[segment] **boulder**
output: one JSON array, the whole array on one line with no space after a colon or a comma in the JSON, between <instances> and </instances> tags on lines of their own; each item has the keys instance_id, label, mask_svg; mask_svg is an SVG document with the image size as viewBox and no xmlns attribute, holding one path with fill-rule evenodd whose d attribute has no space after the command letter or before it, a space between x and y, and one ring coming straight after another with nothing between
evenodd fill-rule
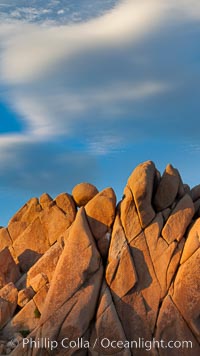
<instances>
[{"instance_id":1,"label":"boulder","mask_svg":"<svg viewBox=\"0 0 200 356\"><path fill-rule=\"evenodd\" d=\"M42 209L37 198L32 198L17 212L9 222L8 226L8 230L12 240L16 240L19 236L28 226L30 224L37 218L39 214Z\"/></svg>"},{"instance_id":2,"label":"boulder","mask_svg":"<svg viewBox=\"0 0 200 356\"><path fill-rule=\"evenodd\" d=\"M47 356L51 353L58 355L97 355L141 356L145 352L152 356L166 356L170 353L175 356L177 352L187 356L200 355L200 286L199 282L200 250L200 229L198 188L191 190L182 182L177 170L168 165L162 178L152 162L148 161L138 166L133 172L124 190L122 201L116 206L115 192L110 187L95 195L77 211L73 197L66 193L59 194L54 200L45 193L41 197L30 200L10 221L8 230L0 227L1 245L4 249L0 253L0 294L4 292L4 298L0 297L0 319L3 326L0 332L0 344L3 352L7 354L12 352L12 356L34 356L38 355ZM22 345L22 339L27 336L33 341L42 340L55 340L59 343L55 351L50 352L48 345L34 348ZM61 343L64 337L70 342L79 339L90 342L85 350L80 342L73 348L63 350ZM192 348L169 348L167 341L179 342L187 340L193 342ZM107 339L119 343L116 347L103 348L100 340ZM151 345L164 339L165 347L155 347ZM149 340L146 349L140 347L142 342ZM18 265L25 272L20 279ZM5 292L6 287L11 289L11 294ZM16 286L8 287L11 280ZM19 340L15 333L21 333ZM16 295L18 303L16 308Z\"/></svg>"},{"instance_id":3,"label":"boulder","mask_svg":"<svg viewBox=\"0 0 200 356\"><path fill-rule=\"evenodd\" d=\"M155 325L161 297L161 288L157 279L154 268L149 251L144 232L142 232L138 237L131 241L130 248L136 271L138 280L136 284L135 289L132 291L133 295L133 299L138 293L142 298L142 302L144 306L146 311L145 318L141 315L144 324L145 323L145 319L149 329L149 331L153 332ZM137 305L138 312L136 308L135 311L140 315L140 310Z\"/></svg>"},{"instance_id":4,"label":"boulder","mask_svg":"<svg viewBox=\"0 0 200 356\"><path fill-rule=\"evenodd\" d=\"M102 257L106 257L107 255L110 242L110 237L109 239L107 234L111 232L111 227L113 223L115 217L116 197L114 192L112 188L106 188L101 192L96 195L93 199L89 201L85 207L86 212L88 221L91 231L97 242L97 245L102 256Z\"/></svg>"},{"instance_id":5,"label":"boulder","mask_svg":"<svg viewBox=\"0 0 200 356\"><path fill-rule=\"evenodd\" d=\"M10 321L1 331L2 335L8 339L14 338L13 337L14 333L22 331L26 331L30 332L36 328L38 326L40 318L40 314L33 300L30 300ZM23 356L23 353L19 354L21 355L22 354Z\"/></svg>"},{"instance_id":6,"label":"boulder","mask_svg":"<svg viewBox=\"0 0 200 356\"><path fill-rule=\"evenodd\" d=\"M180 182L179 185L178 191L177 198L180 199L187 193L185 190L183 182L181 176L179 175Z\"/></svg>"},{"instance_id":7,"label":"boulder","mask_svg":"<svg viewBox=\"0 0 200 356\"><path fill-rule=\"evenodd\" d=\"M121 344L125 343L126 339L123 328L120 321L115 308L110 291L108 287L104 281L103 281L100 295L98 308L96 314L95 323L92 329L90 340L90 351L92 355L103 355L114 354L128 356L132 355L129 348L124 348ZM105 349L101 346L101 342L105 337L111 341L109 342L118 342L119 346L121 345L121 347L116 347L114 350L111 346Z\"/></svg>"},{"instance_id":8,"label":"boulder","mask_svg":"<svg viewBox=\"0 0 200 356\"><path fill-rule=\"evenodd\" d=\"M121 254L122 248L123 250L124 245L127 245L127 240L125 234L120 218L120 213L118 210L116 216L113 226L113 227L110 245L108 257L107 259L109 264L112 260L118 259Z\"/></svg>"},{"instance_id":9,"label":"boulder","mask_svg":"<svg viewBox=\"0 0 200 356\"><path fill-rule=\"evenodd\" d=\"M195 201L200 198L200 184L192 188L190 192L192 200Z\"/></svg>"},{"instance_id":10,"label":"boulder","mask_svg":"<svg viewBox=\"0 0 200 356\"><path fill-rule=\"evenodd\" d=\"M165 222L166 222L171 213L171 209L169 208L165 208L167 209L162 210L162 214Z\"/></svg>"},{"instance_id":11,"label":"boulder","mask_svg":"<svg viewBox=\"0 0 200 356\"><path fill-rule=\"evenodd\" d=\"M124 190L124 195L122 200L119 205L119 208L122 225L126 235L126 237L129 242L141 233L142 229L139 218L137 212L133 196L131 191L129 187L127 185Z\"/></svg>"},{"instance_id":12,"label":"boulder","mask_svg":"<svg viewBox=\"0 0 200 356\"><path fill-rule=\"evenodd\" d=\"M178 193L179 188L180 184L180 176L178 170L173 167L172 165L168 164L162 177L155 194L154 201L154 205L157 211L160 211L169 207L174 201Z\"/></svg>"},{"instance_id":13,"label":"boulder","mask_svg":"<svg viewBox=\"0 0 200 356\"><path fill-rule=\"evenodd\" d=\"M185 242L185 238L183 238L177 245L176 243L176 247L170 260L167 271L167 290L169 290L172 282L172 286L173 285L173 281L175 276L177 272L177 268L179 267L180 261L184 246Z\"/></svg>"},{"instance_id":14,"label":"boulder","mask_svg":"<svg viewBox=\"0 0 200 356\"><path fill-rule=\"evenodd\" d=\"M12 240L13 241L14 241L25 231L28 226L28 223L24 221L12 221L14 222L10 222L8 226L8 231L10 236Z\"/></svg>"},{"instance_id":15,"label":"boulder","mask_svg":"<svg viewBox=\"0 0 200 356\"><path fill-rule=\"evenodd\" d=\"M178 203L175 208L172 212L167 221L162 231L162 235L165 240L169 243L173 242L175 240L180 241L183 237L185 233L187 228L191 222L192 219L195 212L193 202L191 198L187 193Z\"/></svg>"},{"instance_id":16,"label":"boulder","mask_svg":"<svg viewBox=\"0 0 200 356\"><path fill-rule=\"evenodd\" d=\"M200 199L198 199L194 202L195 214L198 218L200 214L199 215L200 211Z\"/></svg>"},{"instance_id":17,"label":"boulder","mask_svg":"<svg viewBox=\"0 0 200 356\"><path fill-rule=\"evenodd\" d=\"M0 254L0 289L10 282L16 283L15 282L20 278L20 274L19 269L14 260L7 246L6 248L1 251Z\"/></svg>"},{"instance_id":18,"label":"boulder","mask_svg":"<svg viewBox=\"0 0 200 356\"><path fill-rule=\"evenodd\" d=\"M111 260L109 264L108 265L106 272L106 278L112 291L120 298L124 296L134 287L137 282L137 275L133 260L131 254L128 244L124 245L120 255L120 258Z\"/></svg>"},{"instance_id":19,"label":"boulder","mask_svg":"<svg viewBox=\"0 0 200 356\"><path fill-rule=\"evenodd\" d=\"M33 297L35 293L33 289L31 287L23 289L18 292L18 298L17 303L20 307L24 307Z\"/></svg>"},{"instance_id":20,"label":"boulder","mask_svg":"<svg viewBox=\"0 0 200 356\"><path fill-rule=\"evenodd\" d=\"M44 284L46 285L42 285L44 286L40 288L34 296L33 299L36 305L38 310L39 310L40 314L42 314L45 306L45 302L46 298L49 288L49 284Z\"/></svg>"},{"instance_id":21,"label":"boulder","mask_svg":"<svg viewBox=\"0 0 200 356\"><path fill-rule=\"evenodd\" d=\"M17 306L17 300L18 292L16 288L12 282L10 282L2 288L0 290L0 329L11 319L14 313Z\"/></svg>"},{"instance_id":22,"label":"boulder","mask_svg":"<svg viewBox=\"0 0 200 356\"><path fill-rule=\"evenodd\" d=\"M68 227L70 226L75 219L77 210L76 207L75 203L71 195L70 195L66 193L62 193L55 198L56 205L64 212L68 220Z\"/></svg>"},{"instance_id":23,"label":"boulder","mask_svg":"<svg viewBox=\"0 0 200 356\"><path fill-rule=\"evenodd\" d=\"M181 347L179 350L180 354L184 356L193 356L199 354L200 348L195 338L184 319L180 313L178 309L173 302L170 296L167 296L164 300L159 313L157 325L156 335L156 339L159 343L163 339L163 347L159 347L159 355L164 356L168 356L169 354L173 356L177 356L177 347L172 347L174 342L174 345L179 345L184 342L188 342L188 346ZM170 347L168 347L168 343L170 343Z\"/></svg>"},{"instance_id":24,"label":"boulder","mask_svg":"<svg viewBox=\"0 0 200 356\"><path fill-rule=\"evenodd\" d=\"M19 291L26 288L26 281L27 275L25 272L18 280L15 284L15 285L18 290Z\"/></svg>"},{"instance_id":25,"label":"boulder","mask_svg":"<svg viewBox=\"0 0 200 356\"><path fill-rule=\"evenodd\" d=\"M7 228L0 228L0 251L4 249L6 247L12 245L12 241L8 231Z\"/></svg>"},{"instance_id":26,"label":"boulder","mask_svg":"<svg viewBox=\"0 0 200 356\"><path fill-rule=\"evenodd\" d=\"M64 212L61 210L55 205L50 207L51 208L47 208L41 212L40 217L39 216L45 234L47 237L50 245L53 245L57 240L65 231L69 226L69 221Z\"/></svg>"},{"instance_id":27,"label":"boulder","mask_svg":"<svg viewBox=\"0 0 200 356\"><path fill-rule=\"evenodd\" d=\"M93 185L89 183L80 183L73 188L72 193L73 198L77 205L78 206L85 206L97 193L98 195L98 191L97 188Z\"/></svg>"},{"instance_id":28,"label":"boulder","mask_svg":"<svg viewBox=\"0 0 200 356\"><path fill-rule=\"evenodd\" d=\"M138 165L131 175L128 180L128 185L133 195L137 210L141 224L142 228L144 228L152 221L155 216L155 212L152 206L152 195L154 187L154 181L156 173L156 169L154 164L152 161L148 161L139 165Z\"/></svg>"},{"instance_id":29,"label":"boulder","mask_svg":"<svg viewBox=\"0 0 200 356\"><path fill-rule=\"evenodd\" d=\"M182 264L190 258L200 247L200 218L198 219L197 219L191 227L188 233L188 236L185 243L181 259L181 264Z\"/></svg>"},{"instance_id":30,"label":"boulder","mask_svg":"<svg viewBox=\"0 0 200 356\"><path fill-rule=\"evenodd\" d=\"M43 193L40 197L39 201L42 208L43 209L44 209L53 205L53 203L54 205L53 200L49 194L45 193Z\"/></svg>"},{"instance_id":31,"label":"boulder","mask_svg":"<svg viewBox=\"0 0 200 356\"><path fill-rule=\"evenodd\" d=\"M64 250L59 260L45 301L45 305L42 314L39 327L36 332L35 337L43 337L55 338L59 342L66 336L71 340L75 340L81 335L85 335L94 316L101 286L103 273L101 258L98 252L88 224L84 209L82 207L78 212L74 223L70 231L70 235L66 242ZM73 262L78 260L78 264Z\"/></svg>"},{"instance_id":32,"label":"boulder","mask_svg":"<svg viewBox=\"0 0 200 356\"><path fill-rule=\"evenodd\" d=\"M176 276L174 284L174 290L172 296L174 302L187 324L191 329L193 333L200 343L200 300L199 296L200 288L200 281L199 277L200 273L200 248L197 249L189 259L186 260L180 267Z\"/></svg>"},{"instance_id":33,"label":"boulder","mask_svg":"<svg viewBox=\"0 0 200 356\"><path fill-rule=\"evenodd\" d=\"M184 189L185 193L185 194L189 194L191 197L191 193L190 186L187 184L183 184Z\"/></svg>"},{"instance_id":34,"label":"boulder","mask_svg":"<svg viewBox=\"0 0 200 356\"><path fill-rule=\"evenodd\" d=\"M27 274L27 280L26 285L30 287L30 281L39 274L44 272L47 277L49 282L51 281L57 264L63 250L60 244L56 243L50 247L45 253L29 270Z\"/></svg>"},{"instance_id":35,"label":"boulder","mask_svg":"<svg viewBox=\"0 0 200 356\"><path fill-rule=\"evenodd\" d=\"M50 246L46 232L41 222L38 216L28 227L14 242L13 247L16 254L18 258L20 267L23 272L25 272L48 250Z\"/></svg>"},{"instance_id":36,"label":"boulder","mask_svg":"<svg viewBox=\"0 0 200 356\"><path fill-rule=\"evenodd\" d=\"M47 277L46 274L45 274L41 272L31 279L30 280L30 285L36 293L37 292L43 287L43 286L49 282Z\"/></svg>"}]
</instances>

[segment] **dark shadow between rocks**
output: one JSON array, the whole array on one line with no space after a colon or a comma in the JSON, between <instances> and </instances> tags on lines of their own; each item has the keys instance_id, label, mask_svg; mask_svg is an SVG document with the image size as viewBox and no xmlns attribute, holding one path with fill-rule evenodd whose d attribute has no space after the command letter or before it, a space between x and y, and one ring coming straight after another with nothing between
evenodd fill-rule
<instances>
[{"instance_id":1,"label":"dark shadow between rocks","mask_svg":"<svg viewBox=\"0 0 200 356\"><path fill-rule=\"evenodd\" d=\"M134 263L137 267L137 272L138 282L136 283L135 290L138 292L142 291L144 289L148 288L152 282L152 278L149 272L149 270L144 258L144 255L142 251L135 247L128 246L130 247L131 255L132 253Z\"/></svg>"},{"instance_id":2,"label":"dark shadow between rocks","mask_svg":"<svg viewBox=\"0 0 200 356\"><path fill-rule=\"evenodd\" d=\"M19 264L20 269L23 273L28 271L32 266L43 254L41 254L37 252L30 249L26 249L22 254L18 256Z\"/></svg>"}]
</instances>

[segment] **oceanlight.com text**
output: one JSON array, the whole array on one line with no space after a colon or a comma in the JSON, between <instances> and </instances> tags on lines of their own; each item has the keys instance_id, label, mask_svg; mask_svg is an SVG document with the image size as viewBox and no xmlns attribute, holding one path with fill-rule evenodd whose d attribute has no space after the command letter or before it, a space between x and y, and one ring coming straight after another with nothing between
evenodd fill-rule
<instances>
[{"instance_id":1,"label":"oceanlight.com text","mask_svg":"<svg viewBox=\"0 0 200 356\"><path fill-rule=\"evenodd\" d=\"M71 340L67 337L60 340L62 341L51 340L48 338L38 338L34 339L30 338L23 338L23 348L27 347L33 349L38 349L42 348L52 350L59 348L68 349L86 349L93 348L110 349L116 350L131 349L142 349L148 352L153 349L193 349L192 341L188 340L183 341L177 340L171 340L167 341L163 340L157 340L154 338L151 340L146 340L143 338L138 338L138 340L134 340L130 341L126 340L111 340L108 338L96 339L92 341L89 341L82 338L79 338L75 340Z\"/></svg>"}]
</instances>

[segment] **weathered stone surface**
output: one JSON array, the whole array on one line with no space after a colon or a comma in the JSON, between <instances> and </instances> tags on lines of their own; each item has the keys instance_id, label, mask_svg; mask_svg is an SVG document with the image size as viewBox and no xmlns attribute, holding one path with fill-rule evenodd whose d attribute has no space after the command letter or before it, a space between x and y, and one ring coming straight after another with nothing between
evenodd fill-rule
<instances>
[{"instance_id":1,"label":"weathered stone surface","mask_svg":"<svg viewBox=\"0 0 200 356\"><path fill-rule=\"evenodd\" d=\"M43 254L47 251L50 246L46 233L40 221L39 217L34 220L24 232L14 241L13 247L16 253L19 260L20 267L22 271L26 272L41 256Z\"/></svg>"},{"instance_id":2,"label":"weathered stone surface","mask_svg":"<svg viewBox=\"0 0 200 356\"><path fill-rule=\"evenodd\" d=\"M200 198L200 184L196 186L191 189L190 193L193 201L195 201Z\"/></svg>"},{"instance_id":3,"label":"weathered stone surface","mask_svg":"<svg viewBox=\"0 0 200 356\"><path fill-rule=\"evenodd\" d=\"M195 214L198 218L200 215L200 199L198 199L194 202Z\"/></svg>"},{"instance_id":4,"label":"weathered stone surface","mask_svg":"<svg viewBox=\"0 0 200 356\"><path fill-rule=\"evenodd\" d=\"M120 298L121 298L127 294L135 285L137 281L137 276L134 264L132 258L130 250L128 245L127 244L123 246L120 256L119 255L117 259L112 259L108 265L106 272L106 278L109 284L111 290Z\"/></svg>"},{"instance_id":5,"label":"weathered stone surface","mask_svg":"<svg viewBox=\"0 0 200 356\"><path fill-rule=\"evenodd\" d=\"M57 206L65 213L68 220L68 227L70 226L75 219L77 211L75 203L72 196L66 193L61 193L63 194L58 195L55 200Z\"/></svg>"},{"instance_id":6,"label":"weathered stone surface","mask_svg":"<svg viewBox=\"0 0 200 356\"><path fill-rule=\"evenodd\" d=\"M125 348L121 347L112 348L111 346L105 349L101 344L101 342L105 337L111 341L109 342L118 342L125 343L126 339L121 323L118 316L114 305L112 299L109 289L104 281L103 282L99 300L99 305L97 310L95 324L93 328L90 339L90 346L91 344L90 350L92 355L106 355L119 354L126 356L132 355L129 348ZM95 344L96 339L99 341ZM92 347L93 344L96 347Z\"/></svg>"},{"instance_id":7,"label":"weathered stone surface","mask_svg":"<svg viewBox=\"0 0 200 356\"><path fill-rule=\"evenodd\" d=\"M144 230L145 235L149 249L152 260L153 262L153 260L158 258L161 252L161 250L157 251L157 247L163 226L164 223L163 218L161 213L160 213L156 215L156 216L149 226ZM167 246L166 242L165 245L166 246Z\"/></svg>"},{"instance_id":8,"label":"weathered stone surface","mask_svg":"<svg viewBox=\"0 0 200 356\"><path fill-rule=\"evenodd\" d=\"M4 353L9 354L10 352L8 351L13 350L14 350L21 341L22 343L23 338L21 334L19 333L14 333L12 340L8 341L6 344L6 349L5 347L6 352Z\"/></svg>"},{"instance_id":9,"label":"weathered stone surface","mask_svg":"<svg viewBox=\"0 0 200 356\"><path fill-rule=\"evenodd\" d=\"M40 273L44 273L47 277L49 282L51 281L57 264L63 250L60 244L56 243L48 249L45 253L29 270L27 274L27 280L26 285L30 287L30 281L36 276Z\"/></svg>"},{"instance_id":10,"label":"weathered stone surface","mask_svg":"<svg viewBox=\"0 0 200 356\"><path fill-rule=\"evenodd\" d=\"M170 355L175 356L180 353L180 355L187 356L191 356L198 355L200 351L200 347L197 342L191 331L188 327L186 323L173 302L170 296L167 296L164 301L161 308L159 315L157 324L156 339L159 341L164 340L163 347L159 347L159 355L166 356ZM184 343L182 348L177 349L174 345L174 342L177 347L182 342L188 341L189 340L188 347ZM168 347L168 342L169 344L170 347Z\"/></svg>"},{"instance_id":11,"label":"weathered stone surface","mask_svg":"<svg viewBox=\"0 0 200 356\"><path fill-rule=\"evenodd\" d=\"M0 332L0 339L5 340L3 347L5 353L12 352L12 356L49 356L49 348L32 349L21 344L14 349L15 345L11 345L10 339L15 340L15 331L32 331L29 336L32 340L51 339L56 340L59 346L55 351L55 355L83 355L102 356L110 354L122 356L126 355L143 356L144 348L136 347L136 343L142 339L154 343L155 339L169 341L191 340L193 344L192 353L187 348L179 350L184 355L199 355L200 329L200 286L199 282L200 250L200 223L198 218L199 200L183 183L177 171L169 165L162 179L152 162L148 161L136 168L125 187L123 199L115 210L116 198L112 189L108 188L97 194L83 207L76 212L75 205L68 194L61 194L53 201L46 193L40 199L40 204L36 198L28 202L10 222L11 230L16 226L14 243L6 247L23 268L22 260L23 252L33 246L32 238L36 236L35 247L40 246L44 238L48 245L37 261L32 261L34 265L15 283L18 290L18 303L23 309L19 312L19 307L15 309L15 314ZM67 337L71 340L83 339L90 341L90 348L83 349L80 345L64 351L60 344L61 340ZM155 207L161 211L156 214L151 205L163 184L164 199L171 208ZM177 349L153 347L147 353L152 356L177 354ZM98 341L104 338L120 342L121 348L103 348ZM125 342L136 342L131 348L121 345ZM175 184L174 176L179 177L179 183ZM165 177L167 171L171 172L172 177ZM31 284L37 293L33 296ZM0 233L7 233L6 229L0 229ZM7 273L1 258L0 264ZM10 279L6 274L7 284ZM69 223L68 214L72 217ZM28 259L24 262L30 263Z\"/></svg>"},{"instance_id":12,"label":"weathered stone surface","mask_svg":"<svg viewBox=\"0 0 200 356\"><path fill-rule=\"evenodd\" d=\"M171 209L169 208L167 208L163 210L162 213L165 223L166 222L171 213Z\"/></svg>"},{"instance_id":13,"label":"weathered stone surface","mask_svg":"<svg viewBox=\"0 0 200 356\"><path fill-rule=\"evenodd\" d=\"M12 221L14 222L10 222L8 226L8 230L9 234L11 237L12 241L16 240L20 235L21 234L25 231L28 225L28 223L24 221Z\"/></svg>"},{"instance_id":14,"label":"weathered stone surface","mask_svg":"<svg viewBox=\"0 0 200 356\"><path fill-rule=\"evenodd\" d=\"M20 274L19 269L12 257L8 248L6 247L5 249L0 252L0 289L4 286L10 282L11 282L15 283L20 277Z\"/></svg>"},{"instance_id":15,"label":"weathered stone surface","mask_svg":"<svg viewBox=\"0 0 200 356\"><path fill-rule=\"evenodd\" d=\"M12 243L12 241L8 232L7 228L0 228L0 251L4 249L6 247L11 245Z\"/></svg>"},{"instance_id":16,"label":"weathered stone surface","mask_svg":"<svg viewBox=\"0 0 200 356\"><path fill-rule=\"evenodd\" d=\"M35 293L33 289L30 287L23 289L19 291L18 296L17 303L20 307L24 307L33 297Z\"/></svg>"},{"instance_id":17,"label":"weathered stone surface","mask_svg":"<svg viewBox=\"0 0 200 356\"><path fill-rule=\"evenodd\" d=\"M91 233L88 225L84 209L82 207L78 213L75 221L70 232L70 235L66 242L66 245L57 265L46 299L45 304L40 323L40 327L37 332L36 337L53 337L57 336L58 341L67 335L70 340L76 340L80 335L84 335L88 329L91 321L94 315L101 285L103 272L100 255L97 250ZM79 261L75 265L73 261ZM90 304L90 308L86 307Z\"/></svg>"},{"instance_id":18,"label":"weathered stone surface","mask_svg":"<svg viewBox=\"0 0 200 356\"><path fill-rule=\"evenodd\" d=\"M128 186L132 192L135 202L138 213L142 227L144 228L152 221L155 216L155 212L152 206L152 195L154 186L154 182L156 171L154 163L152 161L148 161L139 165L138 165L131 175L128 180Z\"/></svg>"},{"instance_id":19,"label":"weathered stone surface","mask_svg":"<svg viewBox=\"0 0 200 356\"><path fill-rule=\"evenodd\" d=\"M39 203L39 202L38 198L31 198L27 203L27 209L22 216L23 217L19 220L27 222L29 224L37 218L39 213L40 213L42 209Z\"/></svg>"},{"instance_id":20,"label":"weathered stone surface","mask_svg":"<svg viewBox=\"0 0 200 356\"><path fill-rule=\"evenodd\" d=\"M31 198L16 214L12 217L9 223L17 221L25 221L29 223L32 222L41 210L41 206L40 206L38 198Z\"/></svg>"},{"instance_id":21,"label":"weathered stone surface","mask_svg":"<svg viewBox=\"0 0 200 356\"><path fill-rule=\"evenodd\" d=\"M122 225L124 229L127 239L129 242L139 234L142 230L142 229L139 218L137 213L135 204L132 193L129 187L127 185L124 190L124 197L122 201L121 200L119 208L120 210L120 214Z\"/></svg>"},{"instance_id":22,"label":"weathered stone surface","mask_svg":"<svg viewBox=\"0 0 200 356\"><path fill-rule=\"evenodd\" d=\"M155 327L156 317L159 305L160 297L160 287L155 276L152 263L149 255L148 248L145 241L145 237L143 233L131 241L129 249L130 249L131 254L127 253L127 240L125 236L118 217L117 217L114 225L108 259L108 265L106 271L106 277L108 285L110 289L116 310L126 336L126 339L130 341L135 340L141 336L138 335L143 335L144 338L149 339ZM122 269L119 268L120 262L124 268L123 273L125 281L119 280L122 276ZM134 354L139 355L139 350L134 350ZM129 277L132 282L132 286L129 280ZM127 284L127 288L123 288ZM125 255L123 251L126 251Z\"/></svg>"},{"instance_id":23,"label":"weathered stone surface","mask_svg":"<svg viewBox=\"0 0 200 356\"><path fill-rule=\"evenodd\" d=\"M172 279L176 271L178 263L179 263L184 243L182 240L180 244L174 241L169 246L167 243L160 235L163 225L163 220L162 215L163 214L159 213L150 225L144 230L149 251L154 268L157 277L161 288L161 299L165 296L169 288Z\"/></svg>"},{"instance_id":24,"label":"weathered stone surface","mask_svg":"<svg viewBox=\"0 0 200 356\"><path fill-rule=\"evenodd\" d=\"M157 211L160 211L169 207L174 201L178 193L178 191L180 183L180 176L178 170L173 167L172 165L168 164L165 170L157 189L154 199L154 205Z\"/></svg>"},{"instance_id":25,"label":"weathered stone surface","mask_svg":"<svg viewBox=\"0 0 200 356\"><path fill-rule=\"evenodd\" d=\"M167 243L171 243L175 240L180 241L183 237L186 231L186 230L190 223L194 214L194 205L191 198L187 193L178 203L175 208L172 212L164 227L162 231L162 235L167 242Z\"/></svg>"},{"instance_id":26,"label":"weathered stone surface","mask_svg":"<svg viewBox=\"0 0 200 356\"><path fill-rule=\"evenodd\" d=\"M9 245L11 246L8 246L8 248L10 252L10 253L14 260L17 265L19 266L19 261L16 253L13 247L13 245Z\"/></svg>"},{"instance_id":27,"label":"weathered stone surface","mask_svg":"<svg viewBox=\"0 0 200 356\"><path fill-rule=\"evenodd\" d=\"M200 248L200 218L195 221L195 222L191 227L189 231L188 236L186 240L183 252L181 259L181 264L188 260L195 252L197 250Z\"/></svg>"},{"instance_id":28,"label":"weathered stone surface","mask_svg":"<svg viewBox=\"0 0 200 356\"><path fill-rule=\"evenodd\" d=\"M42 288L41 287L35 295L34 295L33 299L40 313L41 314L42 314L45 306L45 301L49 288L49 284L45 284Z\"/></svg>"},{"instance_id":29,"label":"weathered stone surface","mask_svg":"<svg viewBox=\"0 0 200 356\"><path fill-rule=\"evenodd\" d=\"M119 258L121 254L122 248L123 250L124 245L127 245L127 241L122 224L120 219L120 215L118 210L113 226L113 229L112 234L109 251L108 258L108 263L110 263L113 259L115 260Z\"/></svg>"},{"instance_id":30,"label":"weathered stone surface","mask_svg":"<svg viewBox=\"0 0 200 356\"><path fill-rule=\"evenodd\" d=\"M43 287L43 286L49 282L48 279L48 277L42 272L41 272L31 279L30 280L30 285L36 293L37 292Z\"/></svg>"},{"instance_id":31,"label":"weathered stone surface","mask_svg":"<svg viewBox=\"0 0 200 356\"><path fill-rule=\"evenodd\" d=\"M185 190L185 194L189 194L191 197L191 193L190 186L187 184L183 184L184 190Z\"/></svg>"},{"instance_id":32,"label":"weathered stone surface","mask_svg":"<svg viewBox=\"0 0 200 356\"><path fill-rule=\"evenodd\" d=\"M200 300L199 296L200 290L200 249L198 249L186 262L181 265L179 269L175 280L174 287L174 292L172 296L174 302L178 309L196 337L200 341Z\"/></svg>"},{"instance_id":33,"label":"weathered stone surface","mask_svg":"<svg viewBox=\"0 0 200 356\"><path fill-rule=\"evenodd\" d=\"M97 245L102 256L105 257L107 256L108 248L109 248L110 240L108 237L107 233L109 233L115 217L116 197L114 192L112 188L108 188L103 190L103 191L99 193L91 200L89 202L85 207L85 212L86 210L87 217L91 231L97 242Z\"/></svg>"},{"instance_id":34,"label":"weathered stone surface","mask_svg":"<svg viewBox=\"0 0 200 356\"><path fill-rule=\"evenodd\" d=\"M177 271L177 268L179 265L181 257L185 242L185 240L184 238L177 244L170 261L168 266L167 273L167 290L171 289L170 288L171 283L174 278L175 275Z\"/></svg>"},{"instance_id":35,"label":"weathered stone surface","mask_svg":"<svg viewBox=\"0 0 200 356\"><path fill-rule=\"evenodd\" d=\"M51 206L53 207L47 208L41 212L40 216L40 220L46 236L47 236L50 245L53 245L69 226L69 222L67 218L63 212L56 206Z\"/></svg>"},{"instance_id":36,"label":"weathered stone surface","mask_svg":"<svg viewBox=\"0 0 200 356\"><path fill-rule=\"evenodd\" d=\"M22 232L26 229L28 225L32 223L39 214L42 209L37 198L32 198L16 213L10 221L8 225L8 230L11 237L13 241L17 239Z\"/></svg>"},{"instance_id":37,"label":"weathered stone surface","mask_svg":"<svg viewBox=\"0 0 200 356\"><path fill-rule=\"evenodd\" d=\"M3 328L2 333L3 336L8 338L8 339L13 337L14 332L19 332L23 330L27 330L31 332L33 330L37 327L38 324L40 319L37 310L37 308L33 300L30 300L11 320L7 325Z\"/></svg>"},{"instance_id":38,"label":"weathered stone surface","mask_svg":"<svg viewBox=\"0 0 200 356\"><path fill-rule=\"evenodd\" d=\"M15 284L15 285L18 290L19 291L26 288L26 281L27 275L25 272L18 280Z\"/></svg>"},{"instance_id":39,"label":"weathered stone surface","mask_svg":"<svg viewBox=\"0 0 200 356\"><path fill-rule=\"evenodd\" d=\"M11 282L8 284L0 289L0 329L10 320L13 315L17 305L17 298L18 292L13 283Z\"/></svg>"},{"instance_id":40,"label":"weathered stone surface","mask_svg":"<svg viewBox=\"0 0 200 356\"><path fill-rule=\"evenodd\" d=\"M42 208L44 209L53 205L53 200L49 194L45 193L43 193L40 197L39 201Z\"/></svg>"},{"instance_id":41,"label":"weathered stone surface","mask_svg":"<svg viewBox=\"0 0 200 356\"><path fill-rule=\"evenodd\" d=\"M93 185L89 183L80 183L73 188L72 193L73 198L77 205L78 206L85 206L97 193L98 195L98 191L97 188Z\"/></svg>"},{"instance_id":42,"label":"weathered stone surface","mask_svg":"<svg viewBox=\"0 0 200 356\"><path fill-rule=\"evenodd\" d=\"M181 177L179 174L180 181L178 191L177 198L180 199L187 193L185 190L183 182Z\"/></svg>"},{"instance_id":43,"label":"weathered stone surface","mask_svg":"<svg viewBox=\"0 0 200 356\"><path fill-rule=\"evenodd\" d=\"M5 355L6 353L6 349L5 342L4 342L0 340L0 355Z\"/></svg>"},{"instance_id":44,"label":"weathered stone surface","mask_svg":"<svg viewBox=\"0 0 200 356\"><path fill-rule=\"evenodd\" d=\"M144 233L141 233L137 238L133 240L130 244L131 253L133 257L134 264L136 267L136 271L138 280L133 296L139 292L142 297L146 312L146 321L152 333L154 329L161 296L161 289L156 276L151 258ZM140 315L140 311L138 309L138 315Z\"/></svg>"},{"instance_id":45,"label":"weathered stone surface","mask_svg":"<svg viewBox=\"0 0 200 356\"><path fill-rule=\"evenodd\" d=\"M11 219L10 218L9 224L17 221L21 221L23 216L28 209L28 201L27 204L23 205L14 215Z\"/></svg>"}]
</instances>

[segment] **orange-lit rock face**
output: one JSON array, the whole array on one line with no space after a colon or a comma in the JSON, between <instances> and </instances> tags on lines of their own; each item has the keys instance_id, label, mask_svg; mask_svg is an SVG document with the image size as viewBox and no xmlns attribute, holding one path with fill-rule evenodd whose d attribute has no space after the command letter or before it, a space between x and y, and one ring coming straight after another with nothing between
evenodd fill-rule
<instances>
[{"instance_id":1,"label":"orange-lit rock face","mask_svg":"<svg viewBox=\"0 0 200 356\"><path fill-rule=\"evenodd\" d=\"M98 195L98 191L97 188L93 185L89 183L80 183L73 188L72 193L73 198L76 203L78 207L85 206L97 193Z\"/></svg>"},{"instance_id":2,"label":"orange-lit rock face","mask_svg":"<svg viewBox=\"0 0 200 356\"><path fill-rule=\"evenodd\" d=\"M30 200L10 221L8 228L0 228L0 288L0 320L2 327L0 334L0 344L6 355L11 351L6 343L15 335L21 340L23 332L29 335L29 340L48 339L55 340L58 344L55 355L71 354L96 355L118 354L123 355L143 355L144 350L132 349L127 343L140 338L148 341L164 339L166 343L170 341L192 341L192 349L180 350L180 355L189 356L200 355L200 222L199 186L192 189L182 182L179 172L169 164L161 177L153 162L148 161L141 164L133 171L125 187L122 201L116 206L116 197L112 188L107 188L100 192L89 183L82 183L74 188L72 195L65 193L58 195L54 200L47 194ZM12 352L13 356L24 355L49 354L48 345L38 346L38 351L20 343ZM88 343L85 350L81 341L71 350L62 350L61 340L67 336L72 341L82 337ZM148 355L169 356L169 349L162 348L148 351ZM104 348L100 341L106 338L120 343L115 350L110 346ZM177 349L170 349L171 355L177 355ZM83 206L77 211L77 206Z\"/></svg>"}]
</instances>

